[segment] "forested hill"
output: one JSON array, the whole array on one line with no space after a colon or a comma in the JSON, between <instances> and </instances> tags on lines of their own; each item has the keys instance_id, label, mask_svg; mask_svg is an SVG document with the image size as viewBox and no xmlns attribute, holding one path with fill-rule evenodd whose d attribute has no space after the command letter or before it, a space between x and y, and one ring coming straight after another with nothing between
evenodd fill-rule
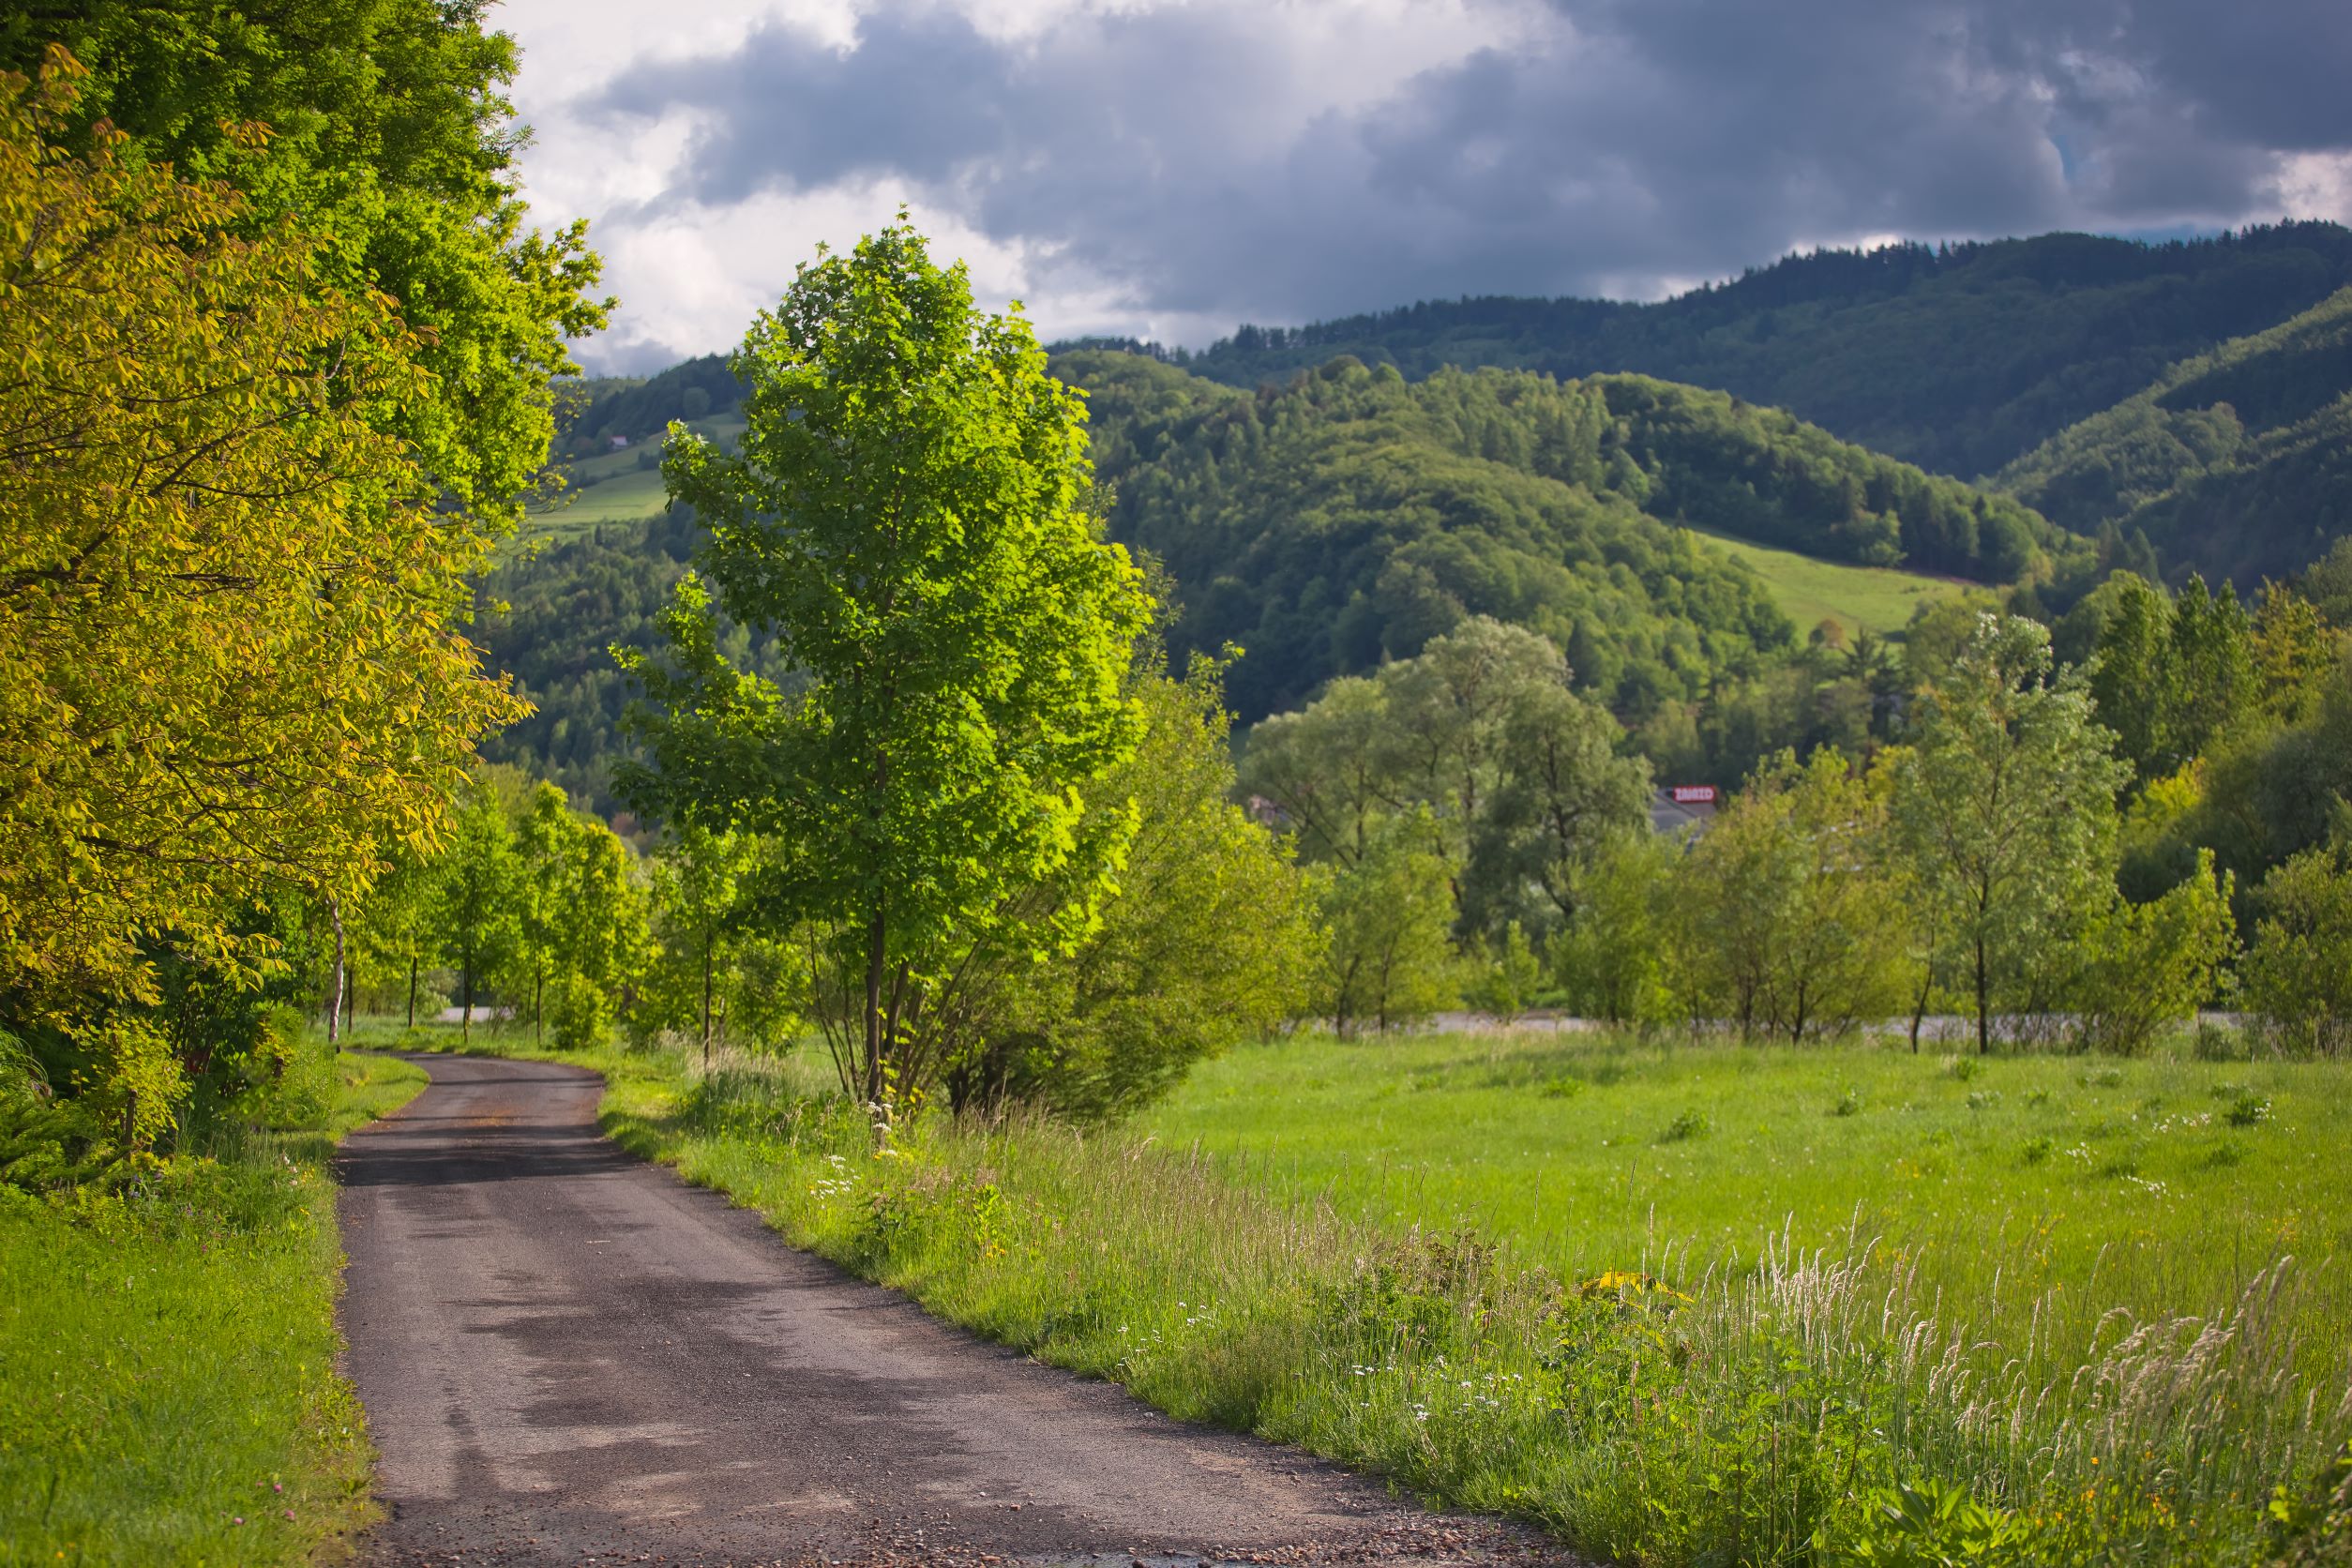
<instances>
[{"instance_id":1,"label":"forested hill","mask_svg":"<svg viewBox=\"0 0 2352 1568\"><path fill-rule=\"evenodd\" d=\"M1937 249L1916 244L1792 257L1732 281L1649 305L1581 299L1462 298L1283 329L1248 327L1184 363L1197 372L1243 388L1279 383L1343 354L1421 379L1443 366L1525 368L1564 378L1627 370L1724 390L1788 410L1843 438L1946 475L1988 475L2067 427L2147 387L2168 365L2274 325L2352 282L2352 233L2334 224L2301 221L2200 241L2155 245L2071 234Z\"/></svg>"},{"instance_id":2,"label":"forested hill","mask_svg":"<svg viewBox=\"0 0 2352 1568\"><path fill-rule=\"evenodd\" d=\"M2264 578L2285 579L2352 531L2352 289L2346 289L2283 324L2172 366L2138 394L2070 428L2002 471L1995 482L2069 527L2088 534L2106 526L2145 533L2169 567L2200 569L2214 582L2228 578L2249 590Z\"/></svg>"},{"instance_id":3,"label":"forested hill","mask_svg":"<svg viewBox=\"0 0 2352 1568\"><path fill-rule=\"evenodd\" d=\"M1055 373L1089 391L1098 475L1114 489L1113 535L1165 562L1184 608L1171 638L1175 653L1238 643L1248 653L1230 676L1229 699L1245 720L1298 704L1330 678L1409 655L1467 616L1484 613L1542 630L1566 649L1578 679L1629 714L1699 696L1718 674L1753 670L1793 636L1756 578L1680 522L1856 563L1906 563L1999 581L2026 573L2066 541L2026 507L1835 441L1787 415L1722 395L1626 375L1563 383L1524 371L1441 371L1419 383L1341 357L1279 389L1242 392L1143 355L1090 349L1057 356Z\"/></svg>"}]
</instances>

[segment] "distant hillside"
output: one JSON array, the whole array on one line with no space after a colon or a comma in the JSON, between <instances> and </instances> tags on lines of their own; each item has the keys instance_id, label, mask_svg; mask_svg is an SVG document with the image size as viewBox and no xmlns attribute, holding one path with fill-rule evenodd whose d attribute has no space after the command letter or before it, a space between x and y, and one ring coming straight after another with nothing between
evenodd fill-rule
<instances>
[{"instance_id":1,"label":"distant hillside","mask_svg":"<svg viewBox=\"0 0 2352 1568\"><path fill-rule=\"evenodd\" d=\"M1281 388L1244 394L1143 355L1093 349L1057 356L1054 372L1089 390L1098 475L1115 490L1112 533L1164 561L1184 606L1171 638L1177 653L1237 642L1248 649L1228 689L1244 719L1296 705L1329 678L1408 655L1466 616L1485 613L1536 627L1566 648L1578 679L1630 714L1700 696L1721 674L1747 672L1789 645L1793 629L1754 573L1681 522L1863 565L1907 561L1997 581L2031 570L2067 542L2027 508L1840 443L1784 415L1721 395L1626 375L1563 383L1522 371L1440 372L1418 384L1344 357Z\"/></svg>"},{"instance_id":2,"label":"distant hillside","mask_svg":"<svg viewBox=\"0 0 2352 1568\"><path fill-rule=\"evenodd\" d=\"M1626 370L1711 387L1789 410L1836 435L1940 473L1973 476L1997 470L2062 430L2141 390L2171 364L2276 324L2352 282L2352 231L2306 221L2209 240L2153 245L2070 234L1938 249L1914 244L1793 257L1733 281L1648 306L1580 299L1463 298L1284 329L1246 327L1199 355L1177 356L1191 370L1243 388L1277 382L1344 354L1422 379L1442 366L1522 368L1567 378Z\"/></svg>"},{"instance_id":3,"label":"distant hillside","mask_svg":"<svg viewBox=\"0 0 2352 1568\"><path fill-rule=\"evenodd\" d=\"M2003 470L1994 482L2058 521L2086 534L2106 527L2146 534L2169 569L2199 569L2214 582L2226 578L2248 589L2264 578L2284 579L2325 551L2332 539L2352 533L2352 287L2282 324L2172 366L2138 394L2065 430Z\"/></svg>"}]
</instances>

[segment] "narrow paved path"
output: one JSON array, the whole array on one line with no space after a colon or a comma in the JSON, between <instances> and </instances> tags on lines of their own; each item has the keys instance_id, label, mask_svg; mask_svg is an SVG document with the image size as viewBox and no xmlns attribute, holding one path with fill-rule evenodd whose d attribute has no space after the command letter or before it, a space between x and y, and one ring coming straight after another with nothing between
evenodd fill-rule
<instances>
[{"instance_id":1,"label":"narrow paved path","mask_svg":"<svg viewBox=\"0 0 2352 1568\"><path fill-rule=\"evenodd\" d=\"M348 1277L341 1320L381 1462L378 1489L389 1517L361 1548L366 1563L784 1562L1428 1562L1552 1560L1524 1538L1482 1522L1437 1518L1397 1504L1374 1485L1274 1444L1169 1422L1108 1384L1086 1382L944 1326L902 1298L788 1247L754 1215L626 1155L595 1131L596 1078L547 1063L421 1057L434 1082L401 1112L351 1137L339 1158Z\"/></svg>"}]
</instances>

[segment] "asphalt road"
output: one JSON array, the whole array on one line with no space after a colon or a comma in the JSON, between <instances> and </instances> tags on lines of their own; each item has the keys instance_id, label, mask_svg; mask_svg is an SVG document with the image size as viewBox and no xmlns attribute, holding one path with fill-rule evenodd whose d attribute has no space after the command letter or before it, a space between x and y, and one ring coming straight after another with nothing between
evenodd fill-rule
<instances>
[{"instance_id":1,"label":"asphalt road","mask_svg":"<svg viewBox=\"0 0 2352 1568\"><path fill-rule=\"evenodd\" d=\"M381 1461L377 1486L388 1518L360 1547L363 1563L1067 1563L1556 1561L1530 1539L1482 1521L1434 1517L1293 1450L1168 1421L1108 1384L1082 1380L945 1326L902 1298L788 1247L753 1214L627 1155L595 1132L596 1078L546 1063L420 1056L434 1082L402 1111L350 1137L339 1157L348 1274L341 1325Z\"/></svg>"}]
</instances>

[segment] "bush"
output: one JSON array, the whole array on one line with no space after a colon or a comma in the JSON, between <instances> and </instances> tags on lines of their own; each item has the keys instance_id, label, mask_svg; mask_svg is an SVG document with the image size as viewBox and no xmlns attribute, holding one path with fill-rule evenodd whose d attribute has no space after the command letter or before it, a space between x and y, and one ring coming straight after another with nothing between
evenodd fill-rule
<instances>
[{"instance_id":1,"label":"bush","mask_svg":"<svg viewBox=\"0 0 2352 1568\"><path fill-rule=\"evenodd\" d=\"M2270 873L2259 888L2255 904L2263 912L2240 972L2239 991L2246 1006L2260 1018L2260 1031L2273 1048L2291 1053L2342 1054L2352 1039L2352 872L2345 845L2340 843L2297 854Z\"/></svg>"},{"instance_id":2,"label":"bush","mask_svg":"<svg viewBox=\"0 0 2352 1568\"><path fill-rule=\"evenodd\" d=\"M603 1043L613 1020L612 1001L603 988L575 972L560 977L552 988L549 1009L555 1047L568 1050L583 1049Z\"/></svg>"}]
</instances>

